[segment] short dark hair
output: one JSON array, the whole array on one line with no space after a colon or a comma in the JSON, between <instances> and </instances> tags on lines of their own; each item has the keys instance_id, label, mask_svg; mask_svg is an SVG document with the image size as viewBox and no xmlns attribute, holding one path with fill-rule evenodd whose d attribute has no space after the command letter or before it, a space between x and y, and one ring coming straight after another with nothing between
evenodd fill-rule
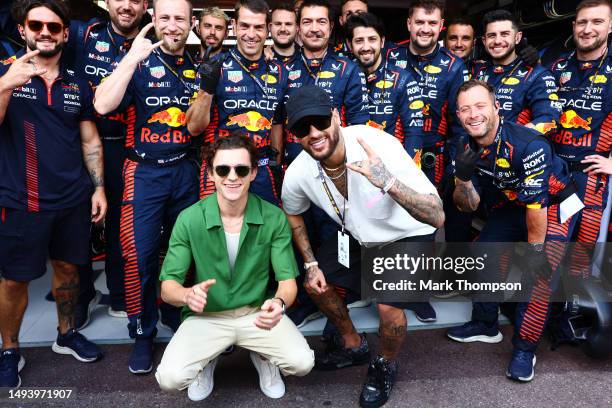
<instances>
[{"instance_id":1,"label":"short dark hair","mask_svg":"<svg viewBox=\"0 0 612 408\"><path fill-rule=\"evenodd\" d=\"M270 9L268 3L264 0L239 0L235 5L234 12L235 10L235 18L237 22L239 15L239 10L244 7L245 8L256 14L266 14L266 24L270 22Z\"/></svg>"},{"instance_id":2,"label":"short dark hair","mask_svg":"<svg viewBox=\"0 0 612 408\"><path fill-rule=\"evenodd\" d=\"M281 10L295 12L293 2L287 1L279 1L275 3L274 2L271 8L271 12L278 11L276 10Z\"/></svg>"},{"instance_id":3,"label":"short dark hair","mask_svg":"<svg viewBox=\"0 0 612 408\"><path fill-rule=\"evenodd\" d=\"M328 19L333 23L332 9L330 4L328 0L304 0L300 6L298 14L298 24L300 20L301 21L302 10L307 7L323 7L327 8L328 14Z\"/></svg>"},{"instance_id":4,"label":"short dark hair","mask_svg":"<svg viewBox=\"0 0 612 408\"><path fill-rule=\"evenodd\" d=\"M245 149L248 151L252 168L257 168L258 164L258 151L254 144L245 133L238 131L234 131L228 136L219 138L211 145L203 149L203 157L207 164L209 169L212 170L213 160L219 150L224 150Z\"/></svg>"},{"instance_id":5,"label":"short dark hair","mask_svg":"<svg viewBox=\"0 0 612 408\"><path fill-rule=\"evenodd\" d=\"M444 15L445 4L445 0L413 0L410 4L408 11L408 16L411 17L415 9L419 8L423 8L428 13L432 13L435 9L439 9L442 16Z\"/></svg>"},{"instance_id":6,"label":"short dark hair","mask_svg":"<svg viewBox=\"0 0 612 408\"><path fill-rule=\"evenodd\" d=\"M46 7L58 16L62 21L65 27L69 27L70 23L70 10L63 0L18 0L14 2L11 11L12 17L18 24L24 25L28 12L33 9L40 7Z\"/></svg>"},{"instance_id":7,"label":"short dark hair","mask_svg":"<svg viewBox=\"0 0 612 408\"><path fill-rule=\"evenodd\" d=\"M602 6L607 6L611 8L612 10L612 2L609 0L581 0L576 7L576 14L577 16L578 12L585 8L588 8Z\"/></svg>"},{"instance_id":8,"label":"short dark hair","mask_svg":"<svg viewBox=\"0 0 612 408\"><path fill-rule=\"evenodd\" d=\"M482 24L483 34L486 34L487 26L492 23L502 21L510 21L514 30L518 32L518 21L514 15L510 12L503 9L493 10L486 13L483 18Z\"/></svg>"},{"instance_id":9,"label":"short dark hair","mask_svg":"<svg viewBox=\"0 0 612 408\"><path fill-rule=\"evenodd\" d=\"M469 18L463 16L459 16L449 20L444 24L447 28L451 26L452 25L466 25L471 26L474 30L474 26Z\"/></svg>"},{"instance_id":10,"label":"short dark hair","mask_svg":"<svg viewBox=\"0 0 612 408\"><path fill-rule=\"evenodd\" d=\"M481 80L475 79L470 79L462 84L457 91L456 100L460 94L466 92L471 89L479 86L485 88L491 96L494 101L496 100L495 94L495 90L492 85L487 82Z\"/></svg>"},{"instance_id":11,"label":"short dark hair","mask_svg":"<svg viewBox=\"0 0 612 408\"><path fill-rule=\"evenodd\" d=\"M365 13L355 14L350 16L345 25L345 30L348 41L352 41L354 34L354 29L359 27L372 28L378 33L381 38L385 37L385 29L384 25L380 19L376 15L369 13Z\"/></svg>"},{"instance_id":12,"label":"short dark hair","mask_svg":"<svg viewBox=\"0 0 612 408\"><path fill-rule=\"evenodd\" d=\"M340 9L341 8L347 3L351 1L359 1L363 3L367 6L369 7L368 0L342 0L340 5Z\"/></svg>"}]
</instances>

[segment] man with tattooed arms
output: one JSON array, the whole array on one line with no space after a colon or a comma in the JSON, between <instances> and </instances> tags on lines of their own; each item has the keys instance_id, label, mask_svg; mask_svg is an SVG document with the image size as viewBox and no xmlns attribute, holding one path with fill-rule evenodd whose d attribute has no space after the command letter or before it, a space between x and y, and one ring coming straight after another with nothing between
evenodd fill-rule
<instances>
[{"instance_id":1,"label":"man with tattooed arms","mask_svg":"<svg viewBox=\"0 0 612 408\"><path fill-rule=\"evenodd\" d=\"M338 334L323 355L316 356L314 369L331 370L366 363L370 360L370 351L365 335L357 333L348 313L348 309L333 287L339 274L344 279L343 286L347 285L347 273L337 273L349 266L352 289L358 292L360 287L360 247L374 243L431 241L436 229L444 224L443 205L433 185L416 165L396 138L380 130L362 125L341 127L338 110L334 109L325 91L311 85L299 88L287 101L288 128L299 138L303 150L287 169L282 191L283 205L293 231L294 242L299 249L305 262L306 278L305 287L316 305L338 329ZM397 368L396 357L405 339L407 321L401 304L379 303L381 346L377 356L370 362L368 373L360 398L361 406L379 407L387 401L395 379ZM339 225L338 242L322 247L315 256L311 248L302 216L312 203L322 209Z\"/></svg>"},{"instance_id":2,"label":"man with tattooed arms","mask_svg":"<svg viewBox=\"0 0 612 408\"><path fill-rule=\"evenodd\" d=\"M20 34L27 46L18 52L15 60L0 66L0 190L0 334L2 338L2 350L0 354L0 388L17 388L22 383L18 373L26 363L19 350L19 331L28 302L28 283L45 275L47 258L51 259L53 270L52 289L58 313L58 336L52 348L55 353L72 355L81 362L93 362L102 357L102 351L76 330L74 313L79 291L78 265L83 265L89 260L89 241L90 223L103 221L107 207L104 186L102 145L94 122L93 95L88 83L60 61L62 49L68 38L69 10L61 0L24 0L14 4Z\"/></svg>"}]
</instances>

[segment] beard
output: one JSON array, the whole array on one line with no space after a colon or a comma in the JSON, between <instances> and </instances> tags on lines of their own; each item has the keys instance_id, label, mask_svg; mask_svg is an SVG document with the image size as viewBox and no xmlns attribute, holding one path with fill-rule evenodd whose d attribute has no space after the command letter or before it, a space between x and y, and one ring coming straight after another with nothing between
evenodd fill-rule
<instances>
[{"instance_id":1,"label":"beard","mask_svg":"<svg viewBox=\"0 0 612 408\"><path fill-rule=\"evenodd\" d=\"M579 40L575 35L574 37L574 41L579 52L590 52L595 50L601 47L607 42L607 37L603 38L595 38L595 41L590 45L589 45L582 47L580 45Z\"/></svg>"},{"instance_id":2,"label":"beard","mask_svg":"<svg viewBox=\"0 0 612 408\"><path fill-rule=\"evenodd\" d=\"M380 51L378 54L375 52L371 60L367 61L362 60L360 56L359 61L359 62L362 67L366 69L368 69L374 66L379 61L380 55Z\"/></svg>"},{"instance_id":3,"label":"beard","mask_svg":"<svg viewBox=\"0 0 612 408\"><path fill-rule=\"evenodd\" d=\"M215 53L222 48L223 44L223 41L218 41L216 45L212 45L207 43L206 39L202 39L204 40L201 40L201 45L204 50L205 50L210 46L212 46L211 50L211 54L213 54Z\"/></svg>"},{"instance_id":4,"label":"beard","mask_svg":"<svg viewBox=\"0 0 612 408\"><path fill-rule=\"evenodd\" d=\"M132 23L126 23L122 22L118 17L118 13L114 16L115 17L111 16L111 20L115 27L119 30L120 34L126 35L132 33L138 29L141 19L135 18Z\"/></svg>"},{"instance_id":5,"label":"beard","mask_svg":"<svg viewBox=\"0 0 612 408\"><path fill-rule=\"evenodd\" d=\"M163 40L162 46L169 52L176 52L184 48L189 32L181 34L177 34L177 42L171 39L164 35L156 29L156 36L158 40Z\"/></svg>"},{"instance_id":6,"label":"beard","mask_svg":"<svg viewBox=\"0 0 612 408\"><path fill-rule=\"evenodd\" d=\"M437 40L435 40L435 36L432 36L430 41L426 44L423 44L419 43L419 40L417 36L414 40L412 38L411 40L411 44L417 49L422 51L426 51L431 49L432 48L436 46Z\"/></svg>"},{"instance_id":7,"label":"beard","mask_svg":"<svg viewBox=\"0 0 612 408\"><path fill-rule=\"evenodd\" d=\"M508 57L513 53L514 53L516 48L516 44L512 43L504 54L494 58L496 60L504 60Z\"/></svg>"},{"instance_id":8,"label":"beard","mask_svg":"<svg viewBox=\"0 0 612 408\"><path fill-rule=\"evenodd\" d=\"M60 43L58 42L53 49L49 50L40 50L39 56L45 58L49 58L53 57L57 55L62 51L64 44L65 43ZM35 50L39 50L39 48L37 48L36 41L33 39L26 39L26 43L28 48L33 51Z\"/></svg>"},{"instance_id":9,"label":"beard","mask_svg":"<svg viewBox=\"0 0 612 408\"><path fill-rule=\"evenodd\" d=\"M293 39L289 39L285 42L280 42L276 40L274 42L275 46L281 49L287 49L291 47L294 43L295 37Z\"/></svg>"}]
</instances>

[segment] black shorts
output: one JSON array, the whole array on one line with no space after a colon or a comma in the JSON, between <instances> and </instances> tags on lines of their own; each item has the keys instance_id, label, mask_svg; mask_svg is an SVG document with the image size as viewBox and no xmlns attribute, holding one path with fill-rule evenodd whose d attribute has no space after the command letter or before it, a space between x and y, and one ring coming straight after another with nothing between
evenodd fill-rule
<instances>
[{"instance_id":1,"label":"black shorts","mask_svg":"<svg viewBox=\"0 0 612 408\"><path fill-rule=\"evenodd\" d=\"M351 292L361 299L361 245L349 233L349 269L338 262L337 239L337 234L333 234L333 237L322 243L319 250L316 255L319 267L324 274L328 284L341 287ZM396 242L434 242L434 234L419 236L409 237L402 239ZM378 302L382 304L393 306L403 309L407 307L407 303L399 302Z\"/></svg>"},{"instance_id":2,"label":"black shorts","mask_svg":"<svg viewBox=\"0 0 612 408\"><path fill-rule=\"evenodd\" d=\"M46 263L48 258L78 265L85 265L89 259L91 216L91 205L89 201L72 208L53 211L30 212L7 208L0 208L0 274L7 279L24 282L36 279L44 275L46 271Z\"/></svg>"}]
</instances>

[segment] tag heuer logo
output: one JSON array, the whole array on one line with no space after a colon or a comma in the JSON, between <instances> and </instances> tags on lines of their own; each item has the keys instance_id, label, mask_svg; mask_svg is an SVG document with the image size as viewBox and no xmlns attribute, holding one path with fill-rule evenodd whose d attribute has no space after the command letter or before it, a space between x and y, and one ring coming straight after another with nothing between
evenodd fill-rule
<instances>
[{"instance_id":1,"label":"tag heuer logo","mask_svg":"<svg viewBox=\"0 0 612 408\"><path fill-rule=\"evenodd\" d=\"M301 70L293 70L295 71L290 71L288 77L289 80L293 80L292 81L297 79L300 78L301 74Z\"/></svg>"},{"instance_id":2,"label":"tag heuer logo","mask_svg":"<svg viewBox=\"0 0 612 408\"><path fill-rule=\"evenodd\" d=\"M155 78L159 79L165 76L165 70L163 66L158 66L156 67L151 67L150 70L150 74Z\"/></svg>"},{"instance_id":3,"label":"tag heuer logo","mask_svg":"<svg viewBox=\"0 0 612 408\"><path fill-rule=\"evenodd\" d=\"M242 82L243 76L242 71L228 71L228 80L234 83L239 83L241 80Z\"/></svg>"},{"instance_id":4,"label":"tag heuer logo","mask_svg":"<svg viewBox=\"0 0 612 408\"><path fill-rule=\"evenodd\" d=\"M102 53L104 53L108 51L109 49L109 43L102 41L97 41L95 47L96 50Z\"/></svg>"},{"instance_id":5,"label":"tag heuer logo","mask_svg":"<svg viewBox=\"0 0 612 408\"><path fill-rule=\"evenodd\" d=\"M562 85L567 82L571 79L572 73L569 71L565 72L563 72L560 77L560 84Z\"/></svg>"}]
</instances>

